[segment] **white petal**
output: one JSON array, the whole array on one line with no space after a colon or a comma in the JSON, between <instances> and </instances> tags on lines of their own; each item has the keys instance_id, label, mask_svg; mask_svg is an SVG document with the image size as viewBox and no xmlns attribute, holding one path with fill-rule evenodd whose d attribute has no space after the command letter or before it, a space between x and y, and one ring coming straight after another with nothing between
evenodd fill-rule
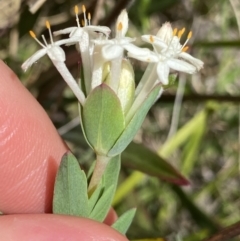
<instances>
[{"instance_id":1,"label":"white petal","mask_svg":"<svg viewBox=\"0 0 240 241\"><path fill-rule=\"evenodd\" d=\"M22 64L21 68L25 71L34 63L43 56L47 53L47 49L44 48L44 49L39 50L28 59Z\"/></svg>"},{"instance_id":2,"label":"white petal","mask_svg":"<svg viewBox=\"0 0 240 241\"><path fill-rule=\"evenodd\" d=\"M53 35L56 36L62 34L67 34L72 32L78 28L79 27L71 27L61 30L53 32Z\"/></svg>"},{"instance_id":3,"label":"white petal","mask_svg":"<svg viewBox=\"0 0 240 241\"><path fill-rule=\"evenodd\" d=\"M141 55L141 51L137 52L136 51L132 52L128 52L128 57L129 57L145 62L158 62L159 60L158 55L153 52L148 50L144 53L143 51Z\"/></svg>"},{"instance_id":4,"label":"white petal","mask_svg":"<svg viewBox=\"0 0 240 241\"><path fill-rule=\"evenodd\" d=\"M151 44L152 44L160 49L160 50L164 48L167 48L168 46L163 40L155 36L149 35L144 35L140 38L142 38L142 40Z\"/></svg>"},{"instance_id":5,"label":"white petal","mask_svg":"<svg viewBox=\"0 0 240 241\"><path fill-rule=\"evenodd\" d=\"M76 28L70 33L69 37L72 38L81 38L82 35L85 31L84 32L83 28L78 27Z\"/></svg>"},{"instance_id":6,"label":"white petal","mask_svg":"<svg viewBox=\"0 0 240 241\"><path fill-rule=\"evenodd\" d=\"M159 30L157 34L157 37L161 38L164 42L169 43L171 40L173 36L173 31L170 23L168 22L166 22L166 23L162 25L162 26Z\"/></svg>"},{"instance_id":7,"label":"white petal","mask_svg":"<svg viewBox=\"0 0 240 241\"><path fill-rule=\"evenodd\" d=\"M55 41L55 45L61 45L66 44L67 46L75 44L79 42L81 38L84 31L83 32L82 28L72 27L74 28L70 28L68 29L72 29L72 30L69 36L71 36L68 39L60 40L56 42ZM55 31L54 33L56 33Z\"/></svg>"},{"instance_id":8,"label":"white petal","mask_svg":"<svg viewBox=\"0 0 240 241\"><path fill-rule=\"evenodd\" d=\"M118 17L116 24L116 32L118 31L118 27L121 22L122 25L122 31L121 29L122 36L126 36L125 35L128 29L128 15L126 9L122 10L122 11Z\"/></svg>"},{"instance_id":9,"label":"white petal","mask_svg":"<svg viewBox=\"0 0 240 241\"><path fill-rule=\"evenodd\" d=\"M200 60L191 56L191 55L185 52L181 52L179 55L179 57L180 57L186 60L194 65L197 69L197 70L201 70L199 69L203 68L204 63Z\"/></svg>"},{"instance_id":10,"label":"white petal","mask_svg":"<svg viewBox=\"0 0 240 241\"><path fill-rule=\"evenodd\" d=\"M120 39L116 39L116 40L118 43L119 44L127 44L132 42L136 40L134 39L136 38L124 37Z\"/></svg>"},{"instance_id":11,"label":"white petal","mask_svg":"<svg viewBox=\"0 0 240 241\"><path fill-rule=\"evenodd\" d=\"M147 48L142 48L138 47L133 44L130 43L125 45L124 44L124 48L129 52L136 55L148 55L152 52Z\"/></svg>"},{"instance_id":12,"label":"white petal","mask_svg":"<svg viewBox=\"0 0 240 241\"><path fill-rule=\"evenodd\" d=\"M97 40L93 40L91 41L97 45L110 45L115 44L114 40L102 39L95 39Z\"/></svg>"},{"instance_id":13,"label":"white petal","mask_svg":"<svg viewBox=\"0 0 240 241\"><path fill-rule=\"evenodd\" d=\"M157 46L157 48L160 52L162 49L167 49L168 47L168 45L160 39L159 38L155 38L153 44L156 48Z\"/></svg>"},{"instance_id":14,"label":"white petal","mask_svg":"<svg viewBox=\"0 0 240 241\"><path fill-rule=\"evenodd\" d=\"M144 35L140 37L142 38L142 40L148 43L152 44L153 43L150 39L152 36L154 39L154 36L150 35Z\"/></svg>"},{"instance_id":15,"label":"white petal","mask_svg":"<svg viewBox=\"0 0 240 241\"><path fill-rule=\"evenodd\" d=\"M84 30L89 31L96 32L100 32L108 36L109 36L110 32L111 32L110 28L109 28L105 26L95 26L92 25L84 27Z\"/></svg>"},{"instance_id":16,"label":"white petal","mask_svg":"<svg viewBox=\"0 0 240 241\"><path fill-rule=\"evenodd\" d=\"M157 66L157 72L159 80L163 85L167 85L168 83L168 78L170 69L169 69L168 65L164 62L159 62Z\"/></svg>"},{"instance_id":17,"label":"white petal","mask_svg":"<svg viewBox=\"0 0 240 241\"><path fill-rule=\"evenodd\" d=\"M196 68L195 66L191 64L186 62L187 61L176 59L171 59L167 61L167 65L172 69L178 71L187 73L192 74L196 72Z\"/></svg>"},{"instance_id":18,"label":"white petal","mask_svg":"<svg viewBox=\"0 0 240 241\"><path fill-rule=\"evenodd\" d=\"M51 60L54 61L65 62L66 58L65 53L61 47L57 46L50 46L52 47L48 47L47 52L48 55Z\"/></svg>"},{"instance_id":19,"label":"white petal","mask_svg":"<svg viewBox=\"0 0 240 241\"><path fill-rule=\"evenodd\" d=\"M80 39L75 38L67 38L69 39L64 39L54 42L54 45L60 46L61 45L66 45L64 44L69 45L75 44L80 41L78 40Z\"/></svg>"},{"instance_id":20,"label":"white petal","mask_svg":"<svg viewBox=\"0 0 240 241\"><path fill-rule=\"evenodd\" d=\"M107 45L102 48L102 53L105 60L110 60L120 57L123 53L123 47L120 45L114 44L116 45Z\"/></svg>"},{"instance_id":21,"label":"white petal","mask_svg":"<svg viewBox=\"0 0 240 241\"><path fill-rule=\"evenodd\" d=\"M83 32L80 39L79 38L79 43L81 52L87 51L89 48L89 36L87 32L85 31L83 31Z\"/></svg>"}]
</instances>

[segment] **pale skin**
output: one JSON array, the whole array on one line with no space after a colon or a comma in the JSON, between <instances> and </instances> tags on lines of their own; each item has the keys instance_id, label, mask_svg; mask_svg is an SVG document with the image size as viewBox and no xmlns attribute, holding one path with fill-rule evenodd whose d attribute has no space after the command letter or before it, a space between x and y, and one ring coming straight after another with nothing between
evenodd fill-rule
<instances>
[{"instance_id":1,"label":"pale skin","mask_svg":"<svg viewBox=\"0 0 240 241\"><path fill-rule=\"evenodd\" d=\"M20 82L15 74L0 59L0 210L5 214L9 214L0 217L0 234L1 240L19 241L62 240L96 240L127 241L126 237L120 234L108 226L88 219L50 214L43 213L51 213L51 205L54 180L62 155L68 150L65 144L58 134L52 123L43 109L29 92L25 88ZM105 221L106 224L110 224L116 219L116 215L112 209Z\"/></svg>"}]
</instances>

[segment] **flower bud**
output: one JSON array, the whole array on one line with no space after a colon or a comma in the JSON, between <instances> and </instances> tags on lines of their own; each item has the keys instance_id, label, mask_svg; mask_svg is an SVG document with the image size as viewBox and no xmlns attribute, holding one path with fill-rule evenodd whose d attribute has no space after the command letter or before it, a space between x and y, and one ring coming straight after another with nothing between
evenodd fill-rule
<instances>
[{"instance_id":1,"label":"flower bud","mask_svg":"<svg viewBox=\"0 0 240 241\"><path fill-rule=\"evenodd\" d=\"M135 89L134 71L132 66L129 60L125 59L122 60L122 61L120 77L119 85L117 91L117 97L119 98L124 114L126 114L132 104L134 99ZM110 62L107 62L104 67L103 70L103 82L109 85L110 81L110 70L111 72Z\"/></svg>"}]
</instances>

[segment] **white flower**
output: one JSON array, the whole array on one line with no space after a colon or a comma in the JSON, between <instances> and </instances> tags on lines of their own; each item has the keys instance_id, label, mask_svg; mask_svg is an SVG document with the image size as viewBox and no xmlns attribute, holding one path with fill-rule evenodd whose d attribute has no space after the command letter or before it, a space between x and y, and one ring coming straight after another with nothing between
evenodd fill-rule
<instances>
[{"instance_id":1,"label":"white flower","mask_svg":"<svg viewBox=\"0 0 240 241\"><path fill-rule=\"evenodd\" d=\"M115 34L115 38L110 40L108 39L104 39L94 40L94 43L98 45L102 45L102 52L103 58L107 61L122 57L124 49L125 49L129 51L134 51L136 48L131 42L135 41L135 39L127 37L125 37L126 33L128 29L128 15L125 9L124 9L119 16L116 23Z\"/></svg>"},{"instance_id":2,"label":"white flower","mask_svg":"<svg viewBox=\"0 0 240 241\"><path fill-rule=\"evenodd\" d=\"M50 34L51 39L51 43L49 44L48 45L45 38L42 34L42 36L44 43L44 44L41 43L36 37L36 36L33 31L30 31L30 33L31 37L35 39L39 44L39 45L43 47L43 49L39 50L22 64L21 68L25 71L35 62L46 54L48 55L51 60L56 61L64 62L66 58L65 54L62 48L60 47L58 47L66 42L62 40L55 42L53 42L52 35ZM50 29L50 26L48 20L46 23L47 28Z\"/></svg>"},{"instance_id":3,"label":"white flower","mask_svg":"<svg viewBox=\"0 0 240 241\"><path fill-rule=\"evenodd\" d=\"M84 17L84 27L81 27L79 21L78 15L79 11L77 6L75 6L75 11L77 26L68 28L54 32L54 35L65 34L69 34L69 38L65 40L68 46L69 45L70 45L78 43L81 54L84 76L84 83L86 91L86 95L87 93L88 95L91 90L91 86L92 68L93 63L92 62L92 58L94 46L93 42L91 40L102 34L103 34L108 37L110 33L111 32L109 28L104 26L92 26L90 20L91 22L91 16L89 12L88 14L88 18L87 20L86 13L86 9L84 5L83 4L82 9Z\"/></svg>"},{"instance_id":4,"label":"white flower","mask_svg":"<svg viewBox=\"0 0 240 241\"><path fill-rule=\"evenodd\" d=\"M89 34L91 38L95 38L98 34L98 32L105 34L107 36L109 36L110 32L111 32L109 28L104 26L94 26L90 24L91 16L89 12L88 14L88 18L87 20L85 7L83 4L82 9L84 16L84 25L82 28L80 25L78 15L79 11L77 6L75 6L75 11L77 26L75 27L71 27L61 30L54 32L55 37L56 36L62 34L69 34L69 39L66 40L66 43L69 45L73 44L78 43L82 45L82 48L89 45ZM85 36L88 35L87 37Z\"/></svg>"},{"instance_id":5,"label":"white flower","mask_svg":"<svg viewBox=\"0 0 240 241\"><path fill-rule=\"evenodd\" d=\"M146 42L151 43L154 49L154 52L150 51L144 55L139 56L130 52L129 56L143 61L157 63L156 69L159 81L166 86L168 83L168 78L170 70L171 69L178 71L187 73L192 74L199 70L203 67L203 62L200 60L193 57L189 54L185 52L188 48L186 45L189 39L191 38L192 32L189 32L187 39L183 45L181 45L180 40L185 30L186 29L179 30L177 34L177 28L173 31L170 23L165 23L160 29L157 36L147 35L142 36L142 39Z\"/></svg>"},{"instance_id":6,"label":"white flower","mask_svg":"<svg viewBox=\"0 0 240 241\"><path fill-rule=\"evenodd\" d=\"M49 31L51 42L49 45L43 35L42 36L44 43L44 44L41 43L36 37L36 36L33 31L30 31L30 34L35 40L39 45L43 47L41 50L39 50L23 63L21 67L25 71L35 62L46 54L47 54L63 78L72 90L78 99L81 104L83 105L85 100L85 97L82 91L79 87L75 80L73 78L69 71L66 67L65 62L64 64L66 58L65 53L61 47L59 45L66 44L66 40L62 40L55 42L54 43L49 23L50 22L46 21L46 26Z\"/></svg>"},{"instance_id":7,"label":"white flower","mask_svg":"<svg viewBox=\"0 0 240 241\"><path fill-rule=\"evenodd\" d=\"M111 62L111 69L109 85L117 94L118 92L119 84L121 71L122 67L122 60L124 56L124 50L132 52L136 54L146 54L145 49L137 48L132 42L136 40L125 36L128 29L128 15L125 9L119 14L115 27L115 38L111 39L103 38L94 40L92 41L96 44L94 54L94 60L92 88L93 88L101 83L101 78L102 68L101 66L106 62L109 61Z\"/></svg>"}]
</instances>

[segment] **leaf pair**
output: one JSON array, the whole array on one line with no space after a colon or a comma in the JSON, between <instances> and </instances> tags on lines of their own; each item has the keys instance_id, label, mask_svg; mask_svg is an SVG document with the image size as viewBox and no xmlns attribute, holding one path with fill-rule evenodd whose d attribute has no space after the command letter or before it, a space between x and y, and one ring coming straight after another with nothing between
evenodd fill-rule
<instances>
[{"instance_id":1,"label":"leaf pair","mask_svg":"<svg viewBox=\"0 0 240 241\"><path fill-rule=\"evenodd\" d=\"M109 211L116 189L120 168L120 156L113 157L109 162L101 181L89 199L88 196L88 187L86 175L81 169L77 160L69 151L63 156L56 178L54 190L53 205L53 213L58 214L62 214L90 218L99 222L103 222ZM136 210L132 209L124 214L113 224L113 228L124 234L130 225L134 216Z\"/></svg>"}]
</instances>

